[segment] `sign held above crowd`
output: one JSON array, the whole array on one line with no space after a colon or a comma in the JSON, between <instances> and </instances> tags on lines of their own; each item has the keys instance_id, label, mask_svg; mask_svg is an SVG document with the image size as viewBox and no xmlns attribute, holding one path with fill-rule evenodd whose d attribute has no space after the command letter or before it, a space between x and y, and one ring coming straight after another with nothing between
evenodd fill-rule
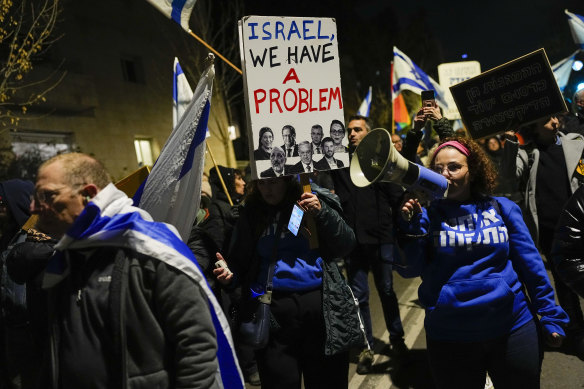
<instances>
[{"instance_id":1,"label":"sign held above crowd","mask_svg":"<svg viewBox=\"0 0 584 389\"><path fill-rule=\"evenodd\" d=\"M447 107L445 107L443 112L445 117L450 120L457 120L461 118L449 89L449 87L476 76L481 73L480 63L477 61L460 61L462 62L444 63L438 65L439 82L445 93L445 99L447 103Z\"/></svg>"},{"instance_id":2,"label":"sign held above crowd","mask_svg":"<svg viewBox=\"0 0 584 389\"><path fill-rule=\"evenodd\" d=\"M250 162L253 178L263 178L302 173L317 170L326 170L348 166L348 150L344 142L346 142L340 75L336 21L330 18L284 17L246 16L238 22L246 107L249 129Z\"/></svg>"},{"instance_id":3,"label":"sign held above crowd","mask_svg":"<svg viewBox=\"0 0 584 389\"><path fill-rule=\"evenodd\" d=\"M450 89L463 121L468 131L474 139L487 137L510 130L515 130L520 126L558 113L567 111L567 107L559 89L544 49L538 50L476 76L451 87Z\"/></svg>"}]
</instances>

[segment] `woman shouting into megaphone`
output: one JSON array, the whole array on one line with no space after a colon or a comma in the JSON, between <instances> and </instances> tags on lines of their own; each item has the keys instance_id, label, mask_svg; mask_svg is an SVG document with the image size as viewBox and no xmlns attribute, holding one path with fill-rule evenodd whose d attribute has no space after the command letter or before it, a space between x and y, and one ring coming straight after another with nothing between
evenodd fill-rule
<instances>
[{"instance_id":1,"label":"woman shouting into megaphone","mask_svg":"<svg viewBox=\"0 0 584 389\"><path fill-rule=\"evenodd\" d=\"M408 276L422 276L422 283L419 289L419 299L426 311L425 326L430 364L437 388L484 388L486 372L496 387L520 387L539 388L541 365L538 329L540 325L548 345L558 347L565 335L563 328L568 322L567 314L555 303L554 293L541 258L531 238L518 206L507 198L490 196L495 186L496 173L489 159L477 143L468 138L448 138L441 142L430 161L430 168L445 177L449 183L447 198L432 201L426 209L415 198L405 201L401 210L400 230L403 236L403 247L408 262Z\"/></svg>"}]
</instances>

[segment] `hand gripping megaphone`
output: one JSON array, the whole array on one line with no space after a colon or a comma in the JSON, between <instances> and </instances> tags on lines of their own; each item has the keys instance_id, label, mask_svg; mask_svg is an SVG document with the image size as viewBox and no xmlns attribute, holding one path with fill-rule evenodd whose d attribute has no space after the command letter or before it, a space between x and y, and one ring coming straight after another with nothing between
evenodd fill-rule
<instances>
[{"instance_id":1,"label":"hand gripping megaphone","mask_svg":"<svg viewBox=\"0 0 584 389\"><path fill-rule=\"evenodd\" d=\"M360 142L353 155L350 166L350 176L353 183L358 187L365 187L377 181L392 182L404 186L410 191L418 194L422 197L430 200L447 197L448 183L445 177L425 167L409 161L398 152L392 144L390 132L380 127L369 132Z\"/></svg>"}]
</instances>

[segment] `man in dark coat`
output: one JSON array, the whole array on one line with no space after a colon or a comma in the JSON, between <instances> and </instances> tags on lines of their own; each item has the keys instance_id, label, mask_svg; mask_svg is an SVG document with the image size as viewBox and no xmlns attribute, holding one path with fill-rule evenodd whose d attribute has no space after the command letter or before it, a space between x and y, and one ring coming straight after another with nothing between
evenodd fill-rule
<instances>
[{"instance_id":1,"label":"man in dark coat","mask_svg":"<svg viewBox=\"0 0 584 389\"><path fill-rule=\"evenodd\" d=\"M8 274L6 259L9 250L16 242L25 238L25 233L20 240L18 233L30 216L30 198L34 189L33 182L16 179L0 182L0 253L0 313L0 388L29 388L36 384L37 370L39 361L33 341L33 335L30 328L30 320L27 310L27 298L26 287L15 283L13 279Z\"/></svg>"},{"instance_id":2,"label":"man in dark coat","mask_svg":"<svg viewBox=\"0 0 584 389\"><path fill-rule=\"evenodd\" d=\"M49 338L53 352L47 354L50 377L43 381L43 387L57 389L98 387L102 388L171 387L222 388L220 369L218 340L220 333L215 328L210 310L212 301L207 298L209 292L200 275L187 248L173 229L166 224L153 222L147 212L131 206L132 201L113 185L103 165L90 156L78 153L60 154L39 167L32 209L38 216L37 227L60 240L56 247L58 251L51 259L43 276L43 287L51 288ZM224 320L223 313L215 310L217 319Z\"/></svg>"},{"instance_id":3,"label":"man in dark coat","mask_svg":"<svg viewBox=\"0 0 584 389\"><path fill-rule=\"evenodd\" d=\"M377 290L380 298L386 325L389 334L392 356L396 361L403 360L407 353L407 348L403 340L404 332L401 321L397 297L393 289L392 265L394 260L394 246L395 242L393 220L394 210L399 204L403 191L398 185L391 183L377 183L361 188L355 186L350 178L348 169L339 169L330 172L335 184L335 193L340 197L345 217L355 232L357 244L350 255L348 267L349 283L358 300L369 344L373 344L372 324L369 306L369 296L368 273L372 272ZM361 116L352 116L347 127L351 153L371 129L368 118ZM365 374L370 371L374 355L372 349L363 349L360 354L357 369L358 374Z\"/></svg>"}]
</instances>

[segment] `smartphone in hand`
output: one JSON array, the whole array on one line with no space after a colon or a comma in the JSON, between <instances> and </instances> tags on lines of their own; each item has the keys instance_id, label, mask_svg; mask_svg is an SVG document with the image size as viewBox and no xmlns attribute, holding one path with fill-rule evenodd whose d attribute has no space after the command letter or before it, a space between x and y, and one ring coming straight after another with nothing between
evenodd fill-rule
<instances>
[{"instance_id":1,"label":"smartphone in hand","mask_svg":"<svg viewBox=\"0 0 584 389\"><path fill-rule=\"evenodd\" d=\"M301 224L304 212L301 207L297 204L294 204L294 205L291 216L289 221L288 228L295 236L299 233L298 232L300 225Z\"/></svg>"},{"instance_id":2,"label":"smartphone in hand","mask_svg":"<svg viewBox=\"0 0 584 389\"><path fill-rule=\"evenodd\" d=\"M435 91L433 90L426 90L421 92L421 96L422 104L423 107L433 107L436 105L435 98Z\"/></svg>"}]
</instances>

